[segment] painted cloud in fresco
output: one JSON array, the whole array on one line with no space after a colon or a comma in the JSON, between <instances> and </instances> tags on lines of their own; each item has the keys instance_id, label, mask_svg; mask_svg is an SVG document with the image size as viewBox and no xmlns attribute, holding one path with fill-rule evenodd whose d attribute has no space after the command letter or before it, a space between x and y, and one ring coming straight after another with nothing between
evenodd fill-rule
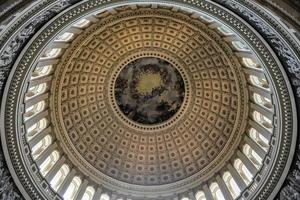
<instances>
[{"instance_id":1,"label":"painted cloud in fresco","mask_svg":"<svg viewBox=\"0 0 300 200\"><path fill-rule=\"evenodd\" d=\"M155 124L163 122L167 120L175 114L179 110L184 98L184 84L182 78L176 68L175 68L168 62L159 58L149 57L147 58L140 58L128 64L121 72L116 80L115 89L115 98L120 109L127 117L136 122L144 124Z\"/></svg>"}]
</instances>

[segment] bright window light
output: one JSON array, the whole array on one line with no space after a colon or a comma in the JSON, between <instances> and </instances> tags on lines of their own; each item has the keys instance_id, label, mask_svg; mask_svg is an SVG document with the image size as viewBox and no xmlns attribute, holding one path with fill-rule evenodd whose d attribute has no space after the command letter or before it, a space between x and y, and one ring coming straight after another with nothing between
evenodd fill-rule
<instances>
[{"instance_id":1,"label":"bright window light","mask_svg":"<svg viewBox=\"0 0 300 200\"><path fill-rule=\"evenodd\" d=\"M226 26L221 26L217 28L223 35L232 35L233 33L231 29L230 29Z\"/></svg>"},{"instance_id":2,"label":"bright window light","mask_svg":"<svg viewBox=\"0 0 300 200\"><path fill-rule=\"evenodd\" d=\"M254 59L247 58L243 58L242 61L244 64L246 66L250 68L259 68L259 64L254 61L252 60Z\"/></svg>"},{"instance_id":3,"label":"bright window light","mask_svg":"<svg viewBox=\"0 0 300 200\"><path fill-rule=\"evenodd\" d=\"M45 176L51 169L58 160L59 158L59 152L57 151L53 151L49 157L39 166L40 169L40 173L43 175L41 176Z\"/></svg>"},{"instance_id":4,"label":"bright window light","mask_svg":"<svg viewBox=\"0 0 300 200\"><path fill-rule=\"evenodd\" d=\"M100 198L100 200L110 200L110 198L108 194L102 194Z\"/></svg>"},{"instance_id":5,"label":"bright window light","mask_svg":"<svg viewBox=\"0 0 300 200\"><path fill-rule=\"evenodd\" d=\"M200 18L209 23L213 22L214 20L214 19L205 15L201 15Z\"/></svg>"},{"instance_id":6,"label":"bright window light","mask_svg":"<svg viewBox=\"0 0 300 200\"><path fill-rule=\"evenodd\" d=\"M71 40L73 38L74 34L72 33L66 32L58 36L55 40L56 41L60 41L67 42Z\"/></svg>"},{"instance_id":7,"label":"bright window light","mask_svg":"<svg viewBox=\"0 0 300 200\"><path fill-rule=\"evenodd\" d=\"M50 135L46 135L43 139L38 142L34 147L33 145L32 151L32 155L34 159L38 158L47 147L50 146L50 145L52 141L52 137Z\"/></svg>"},{"instance_id":8,"label":"bright window light","mask_svg":"<svg viewBox=\"0 0 300 200\"><path fill-rule=\"evenodd\" d=\"M87 26L90 22L90 21L86 19L82 19L78 21L74 24L72 25L75 27L81 28Z\"/></svg>"},{"instance_id":9,"label":"bright window light","mask_svg":"<svg viewBox=\"0 0 300 200\"><path fill-rule=\"evenodd\" d=\"M49 49L45 50L44 55L40 58L42 59L46 59L55 58L59 56L61 52L61 48L52 48L54 49Z\"/></svg>"},{"instance_id":10,"label":"bright window light","mask_svg":"<svg viewBox=\"0 0 300 200\"><path fill-rule=\"evenodd\" d=\"M69 167L65 164L64 164L56 174L52 180L50 182L51 187L56 191L57 191L70 171Z\"/></svg>"},{"instance_id":11,"label":"bright window light","mask_svg":"<svg viewBox=\"0 0 300 200\"><path fill-rule=\"evenodd\" d=\"M47 127L48 121L44 118L43 118L37 122L27 129L27 140L29 141L36 136L37 132L38 133Z\"/></svg>"},{"instance_id":12,"label":"bright window light","mask_svg":"<svg viewBox=\"0 0 300 200\"><path fill-rule=\"evenodd\" d=\"M215 200L225 200L225 199L221 191L221 189L220 189L218 184L216 183L212 183L210 187L211 192L214 199Z\"/></svg>"},{"instance_id":13,"label":"bright window light","mask_svg":"<svg viewBox=\"0 0 300 200\"><path fill-rule=\"evenodd\" d=\"M235 50L242 51L249 51L250 50L248 46L242 42L240 41L232 41L233 46L237 49Z\"/></svg>"},{"instance_id":14,"label":"bright window light","mask_svg":"<svg viewBox=\"0 0 300 200\"><path fill-rule=\"evenodd\" d=\"M262 163L262 160L260 156L247 144L246 143L243 147L243 152L255 166L258 170L259 169Z\"/></svg>"},{"instance_id":15,"label":"bright window light","mask_svg":"<svg viewBox=\"0 0 300 200\"><path fill-rule=\"evenodd\" d=\"M203 191L198 191L200 192L197 192L195 196L196 198L196 200L206 200L206 199L205 195Z\"/></svg>"},{"instance_id":16,"label":"bright window light","mask_svg":"<svg viewBox=\"0 0 300 200\"><path fill-rule=\"evenodd\" d=\"M267 138L266 138L261 134L256 131L256 129L252 128L249 130L249 134L250 138L263 148L266 152L269 146L269 142Z\"/></svg>"},{"instance_id":17,"label":"bright window light","mask_svg":"<svg viewBox=\"0 0 300 200\"><path fill-rule=\"evenodd\" d=\"M230 173L229 172L225 172L223 175L223 179L233 198L237 198L240 194L241 193L240 189Z\"/></svg>"},{"instance_id":18,"label":"bright window light","mask_svg":"<svg viewBox=\"0 0 300 200\"><path fill-rule=\"evenodd\" d=\"M71 182L63 196L64 199L67 200L73 200L81 184L81 179L78 177L74 177Z\"/></svg>"},{"instance_id":19,"label":"bright window light","mask_svg":"<svg viewBox=\"0 0 300 200\"><path fill-rule=\"evenodd\" d=\"M36 67L31 76L31 80L32 79L48 75L48 73L49 75L52 69L52 65L45 65L47 66Z\"/></svg>"},{"instance_id":20,"label":"bright window light","mask_svg":"<svg viewBox=\"0 0 300 200\"><path fill-rule=\"evenodd\" d=\"M253 176L244 164L240 159L236 159L234 163L234 166L235 168L238 172L246 184L249 185L253 178Z\"/></svg>"},{"instance_id":21,"label":"bright window light","mask_svg":"<svg viewBox=\"0 0 300 200\"><path fill-rule=\"evenodd\" d=\"M89 186L90 187L87 187L82 199L83 200L92 200L95 193L95 189L93 187Z\"/></svg>"}]
</instances>

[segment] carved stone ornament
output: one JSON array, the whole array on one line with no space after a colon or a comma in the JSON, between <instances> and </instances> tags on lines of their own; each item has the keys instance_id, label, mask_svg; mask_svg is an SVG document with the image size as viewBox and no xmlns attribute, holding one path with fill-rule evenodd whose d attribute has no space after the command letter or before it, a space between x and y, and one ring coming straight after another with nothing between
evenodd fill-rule
<instances>
[{"instance_id":1,"label":"carved stone ornament","mask_svg":"<svg viewBox=\"0 0 300 200\"><path fill-rule=\"evenodd\" d=\"M300 150L298 124L298 118L300 102L300 46L284 25L254 2L245 0L219 0L213 1L197 0L178 0L174 1L168 0L137 1L129 0L91 0L78 2L71 0L45 1L31 5L30 11L22 13L3 29L0 39L0 85L1 107L0 130L1 135L0 166L0 200L23 199L63 199L50 186L40 174L37 166L30 153L29 146L25 138L25 127L21 117L25 109L23 99L25 90L28 86L28 74L32 72L37 59L48 43L71 23L98 10L109 8L113 6L144 2L186 7L209 15L235 30L254 50L267 70L275 92L276 104L276 129L272 138L270 151L266 155L266 165L262 168L253 182L241 193L244 199L277 199L282 200L289 199L300 200ZM103 184L110 193L109 186L115 191L128 191L139 194L144 193L151 194L155 191L162 193L169 190L174 191L174 195L195 191L196 186L186 182L201 177L192 174L187 181L182 180L173 185L168 181L163 185L150 190L125 183L122 185L118 180L107 178L88 169L89 165L84 162L75 167L87 174L94 182ZM148 57L155 55L160 58L162 57L175 66L177 61L163 55L158 55L147 49ZM138 130L146 128L124 120L121 113L119 118ZM58 98L55 102L65 101L69 104L68 100ZM66 118L59 123L68 123L68 113ZM153 199L165 198L158 195ZM64 72L60 76L69 75ZM160 126L153 128L160 130ZM81 158L79 154L77 158Z\"/></svg>"},{"instance_id":2,"label":"carved stone ornament","mask_svg":"<svg viewBox=\"0 0 300 200\"><path fill-rule=\"evenodd\" d=\"M286 31L282 25L278 26L279 22L274 18L256 5L249 2L245 1L238 3L234 1L229 1L221 0L217 2L219 2L242 17L258 31L271 46L274 50L284 66L288 74L290 80L294 88L296 99L297 104L299 107L300 87L300 58L299 60L300 47L299 43L296 42L291 34ZM284 185L281 189L276 198L280 200L296 200L300 199L300 155L299 134L298 132L297 144L293 161L293 164L285 181ZM262 23L264 19L268 23Z\"/></svg>"}]
</instances>

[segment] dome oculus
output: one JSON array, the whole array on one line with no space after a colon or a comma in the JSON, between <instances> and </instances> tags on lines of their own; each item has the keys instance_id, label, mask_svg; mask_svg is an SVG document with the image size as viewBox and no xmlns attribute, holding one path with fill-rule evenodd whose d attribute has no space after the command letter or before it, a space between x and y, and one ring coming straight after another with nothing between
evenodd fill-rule
<instances>
[{"instance_id":1,"label":"dome oculus","mask_svg":"<svg viewBox=\"0 0 300 200\"><path fill-rule=\"evenodd\" d=\"M170 118L179 110L184 98L184 85L182 77L176 69L168 62L159 58L149 57L145 57L133 61L126 66L122 70L117 78L115 85L115 98L122 113L132 120L136 122L149 125L164 122Z\"/></svg>"}]
</instances>

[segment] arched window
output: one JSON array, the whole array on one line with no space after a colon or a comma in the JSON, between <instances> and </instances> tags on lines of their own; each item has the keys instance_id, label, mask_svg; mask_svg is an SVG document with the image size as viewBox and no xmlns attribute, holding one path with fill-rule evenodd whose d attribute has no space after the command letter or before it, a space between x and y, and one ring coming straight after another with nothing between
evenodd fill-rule
<instances>
[{"instance_id":1,"label":"arched window","mask_svg":"<svg viewBox=\"0 0 300 200\"><path fill-rule=\"evenodd\" d=\"M49 74L50 74L50 73L52 70L52 65L48 65L44 66L36 67L31 76L31 80L32 79L39 77L45 76Z\"/></svg>"},{"instance_id":2,"label":"arched window","mask_svg":"<svg viewBox=\"0 0 300 200\"><path fill-rule=\"evenodd\" d=\"M249 51L250 50L247 45L240 41L232 41L232 45L237 49L235 50L242 51Z\"/></svg>"},{"instance_id":3,"label":"arched window","mask_svg":"<svg viewBox=\"0 0 300 200\"><path fill-rule=\"evenodd\" d=\"M100 200L110 200L110 198L108 194L102 194L100 198Z\"/></svg>"},{"instance_id":4,"label":"arched window","mask_svg":"<svg viewBox=\"0 0 300 200\"><path fill-rule=\"evenodd\" d=\"M226 26L221 26L217 28L222 34L228 36L228 35L232 35L233 33L231 29L230 29Z\"/></svg>"},{"instance_id":5,"label":"arched window","mask_svg":"<svg viewBox=\"0 0 300 200\"><path fill-rule=\"evenodd\" d=\"M56 191L58 190L61 185L68 174L70 170L68 166L65 163L56 174L52 180L50 182L51 187Z\"/></svg>"},{"instance_id":6,"label":"arched window","mask_svg":"<svg viewBox=\"0 0 300 200\"><path fill-rule=\"evenodd\" d=\"M251 68L260 68L259 64L254 61L252 60L254 59L248 58L243 58L242 61L245 66Z\"/></svg>"},{"instance_id":7,"label":"arched window","mask_svg":"<svg viewBox=\"0 0 300 200\"><path fill-rule=\"evenodd\" d=\"M78 191L79 188L81 183L81 179L77 176L73 178L71 182L63 196L64 199L67 200L73 200Z\"/></svg>"},{"instance_id":8,"label":"arched window","mask_svg":"<svg viewBox=\"0 0 300 200\"><path fill-rule=\"evenodd\" d=\"M249 134L250 138L263 148L263 149L267 151L268 147L269 147L269 143L268 139L263 136L262 134L258 133L256 129L252 128L249 130Z\"/></svg>"},{"instance_id":9,"label":"arched window","mask_svg":"<svg viewBox=\"0 0 300 200\"><path fill-rule=\"evenodd\" d=\"M210 23L214 22L214 19L210 17L205 15L201 15L200 18L206 22Z\"/></svg>"},{"instance_id":10,"label":"arched window","mask_svg":"<svg viewBox=\"0 0 300 200\"><path fill-rule=\"evenodd\" d=\"M27 99L32 97L35 96L36 96L45 92L47 88L47 84L46 83L43 83L39 84L35 86L30 87L27 93L26 94Z\"/></svg>"},{"instance_id":11,"label":"arched window","mask_svg":"<svg viewBox=\"0 0 300 200\"><path fill-rule=\"evenodd\" d=\"M47 135L35 145L33 146L32 151L32 155L34 159L35 159L40 156L43 151L49 146L50 146L50 145L52 141L52 137L49 135Z\"/></svg>"},{"instance_id":12,"label":"arched window","mask_svg":"<svg viewBox=\"0 0 300 200\"><path fill-rule=\"evenodd\" d=\"M61 52L61 48L51 48L53 49L49 49L45 50L44 54L43 55L41 58L42 59L48 59L55 58L59 56Z\"/></svg>"},{"instance_id":13,"label":"arched window","mask_svg":"<svg viewBox=\"0 0 300 200\"><path fill-rule=\"evenodd\" d=\"M230 173L229 172L225 172L223 175L223 179L233 198L237 198L240 194L241 193L240 189Z\"/></svg>"},{"instance_id":14,"label":"arched window","mask_svg":"<svg viewBox=\"0 0 300 200\"><path fill-rule=\"evenodd\" d=\"M248 76L250 77L250 80L252 84L257 86L265 88L269 88L268 84L266 80L267 79L257 77L257 76L252 75Z\"/></svg>"},{"instance_id":15,"label":"arched window","mask_svg":"<svg viewBox=\"0 0 300 200\"><path fill-rule=\"evenodd\" d=\"M40 172L43 175L41 176L45 176L51 169L58 160L59 158L59 152L57 151L53 151L47 159L39 166Z\"/></svg>"},{"instance_id":16,"label":"arched window","mask_svg":"<svg viewBox=\"0 0 300 200\"><path fill-rule=\"evenodd\" d=\"M41 101L39 102L34 105L33 105L26 109L24 116L26 120L27 119L44 110L45 106L45 101Z\"/></svg>"},{"instance_id":17,"label":"arched window","mask_svg":"<svg viewBox=\"0 0 300 200\"><path fill-rule=\"evenodd\" d=\"M47 127L48 121L44 118L43 118L37 122L27 129L27 140L29 141L34 137L35 137L37 133L38 133Z\"/></svg>"},{"instance_id":18,"label":"arched window","mask_svg":"<svg viewBox=\"0 0 300 200\"><path fill-rule=\"evenodd\" d=\"M86 26L90 23L90 21L86 19L80 19L80 20L76 22L73 26L75 27L82 28Z\"/></svg>"},{"instance_id":19,"label":"arched window","mask_svg":"<svg viewBox=\"0 0 300 200\"><path fill-rule=\"evenodd\" d=\"M235 168L238 172L244 181L247 185L252 181L253 176L244 164L240 159L236 159L234 163L234 166Z\"/></svg>"},{"instance_id":20,"label":"arched window","mask_svg":"<svg viewBox=\"0 0 300 200\"><path fill-rule=\"evenodd\" d=\"M58 36L55 40L56 41L68 42L68 41L72 40L72 39L74 35L73 33L66 32Z\"/></svg>"},{"instance_id":21,"label":"arched window","mask_svg":"<svg viewBox=\"0 0 300 200\"><path fill-rule=\"evenodd\" d=\"M95 193L95 189L93 187L89 186L90 187L87 187L83 196L82 200L92 200Z\"/></svg>"},{"instance_id":22,"label":"arched window","mask_svg":"<svg viewBox=\"0 0 300 200\"><path fill-rule=\"evenodd\" d=\"M256 167L257 168L259 169L262 163L262 160L260 156L247 144L246 143L243 147L243 152Z\"/></svg>"},{"instance_id":23,"label":"arched window","mask_svg":"<svg viewBox=\"0 0 300 200\"><path fill-rule=\"evenodd\" d=\"M267 128L270 129L272 128L272 121L268 118L260 113L256 111L253 112L253 117L255 121Z\"/></svg>"},{"instance_id":24,"label":"arched window","mask_svg":"<svg viewBox=\"0 0 300 200\"><path fill-rule=\"evenodd\" d=\"M215 200L225 200L225 199L220 189L218 184L214 182L214 183L211 184L210 187L211 192L214 199Z\"/></svg>"},{"instance_id":25,"label":"arched window","mask_svg":"<svg viewBox=\"0 0 300 200\"><path fill-rule=\"evenodd\" d=\"M269 109L272 108L272 104L270 100L270 99L267 98L260 95L256 93L254 93L253 96L254 102Z\"/></svg>"},{"instance_id":26,"label":"arched window","mask_svg":"<svg viewBox=\"0 0 300 200\"><path fill-rule=\"evenodd\" d=\"M196 198L196 200L206 200L206 199L205 195L203 191L198 191L195 196Z\"/></svg>"}]
</instances>

